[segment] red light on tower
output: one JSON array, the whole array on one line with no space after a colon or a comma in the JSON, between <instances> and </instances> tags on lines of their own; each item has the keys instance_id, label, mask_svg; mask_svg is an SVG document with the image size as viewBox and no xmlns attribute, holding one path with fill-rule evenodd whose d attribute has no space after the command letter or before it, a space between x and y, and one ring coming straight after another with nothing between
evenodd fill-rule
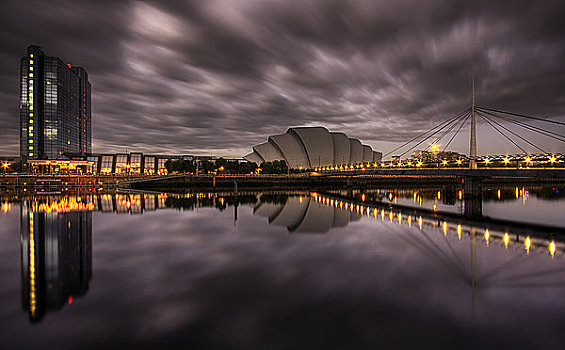
<instances>
[{"instance_id":1,"label":"red light on tower","mask_svg":"<svg viewBox=\"0 0 565 350\"><path fill-rule=\"evenodd\" d=\"M71 64L67 64L68 68L71 68Z\"/></svg>"},{"instance_id":2,"label":"red light on tower","mask_svg":"<svg viewBox=\"0 0 565 350\"><path fill-rule=\"evenodd\" d=\"M71 296L69 296L68 301L69 306L71 303L72 305L73 299L73 297Z\"/></svg>"}]
</instances>

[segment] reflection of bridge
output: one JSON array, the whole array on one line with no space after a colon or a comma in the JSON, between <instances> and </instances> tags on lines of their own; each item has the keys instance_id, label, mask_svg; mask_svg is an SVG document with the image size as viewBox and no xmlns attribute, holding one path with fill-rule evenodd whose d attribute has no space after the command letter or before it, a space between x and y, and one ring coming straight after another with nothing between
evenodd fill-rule
<instances>
[{"instance_id":1,"label":"reflection of bridge","mask_svg":"<svg viewBox=\"0 0 565 350\"><path fill-rule=\"evenodd\" d=\"M421 229L425 227L441 229L445 234L454 233L460 238L465 234L469 235L473 232L482 232L486 241L498 238L507 245L511 242L523 245L528 249L533 246L542 246L554 251L559 247L560 251L565 251L565 227L534 224L476 216L461 215L456 213L440 212L433 209L420 208L390 203L374 201L364 201L361 194L355 197L346 196L336 193L326 193L320 194L314 193L313 195L316 200L327 206L337 208L379 219L397 223L401 225L416 226Z\"/></svg>"}]
</instances>

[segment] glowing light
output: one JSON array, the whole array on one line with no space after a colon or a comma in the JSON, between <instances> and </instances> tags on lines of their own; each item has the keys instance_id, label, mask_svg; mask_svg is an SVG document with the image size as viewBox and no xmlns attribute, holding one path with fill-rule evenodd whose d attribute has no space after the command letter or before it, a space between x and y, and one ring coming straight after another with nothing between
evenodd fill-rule
<instances>
[{"instance_id":1,"label":"glowing light","mask_svg":"<svg viewBox=\"0 0 565 350\"><path fill-rule=\"evenodd\" d=\"M408 226L411 227L411 225L412 219L410 215L408 218Z\"/></svg>"},{"instance_id":2,"label":"glowing light","mask_svg":"<svg viewBox=\"0 0 565 350\"><path fill-rule=\"evenodd\" d=\"M457 229L458 239L461 239L462 228L460 224L458 224Z\"/></svg>"},{"instance_id":3,"label":"glowing light","mask_svg":"<svg viewBox=\"0 0 565 350\"><path fill-rule=\"evenodd\" d=\"M490 237L490 233L488 229L487 229L484 234L484 238L487 244L487 247L489 242Z\"/></svg>"},{"instance_id":4,"label":"glowing light","mask_svg":"<svg viewBox=\"0 0 565 350\"><path fill-rule=\"evenodd\" d=\"M459 159L455 162L459 165L463 164L462 163L462 160L460 159Z\"/></svg>"},{"instance_id":5,"label":"glowing light","mask_svg":"<svg viewBox=\"0 0 565 350\"><path fill-rule=\"evenodd\" d=\"M447 222L444 221L442 225L442 229L445 236L447 233Z\"/></svg>"},{"instance_id":6,"label":"glowing light","mask_svg":"<svg viewBox=\"0 0 565 350\"><path fill-rule=\"evenodd\" d=\"M440 200L441 200L441 193L439 190L437 193L437 199Z\"/></svg>"},{"instance_id":7,"label":"glowing light","mask_svg":"<svg viewBox=\"0 0 565 350\"><path fill-rule=\"evenodd\" d=\"M507 247L508 249L509 240L509 236L507 232L506 232L503 237L503 241L506 249Z\"/></svg>"},{"instance_id":8,"label":"glowing light","mask_svg":"<svg viewBox=\"0 0 565 350\"><path fill-rule=\"evenodd\" d=\"M460 191L458 191L458 196L459 200L462 200L463 193L460 189Z\"/></svg>"},{"instance_id":9,"label":"glowing light","mask_svg":"<svg viewBox=\"0 0 565 350\"><path fill-rule=\"evenodd\" d=\"M364 200L365 202L366 197L365 194L362 194L361 198L363 202Z\"/></svg>"},{"instance_id":10,"label":"glowing light","mask_svg":"<svg viewBox=\"0 0 565 350\"><path fill-rule=\"evenodd\" d=\"M556 162L557 160L555 156L551 156L549 159L549 160L552 164Z\"/></svg>"},{"instance_id":11,"label":"glowing light","mask_svg":"<svg viewBox=\"0 0 565 350\"><path fill-rule=\"evenodd\" d=\"M503 161L505 165L509 164L510 162L510 160L507 156Z\"/></svg>"},{"instance_id":12,"label":"glowing light","mask_svg":"<svg viewBox=\"0 0 565 350\"><path fill-rule=\"evenodd\" d=\"M489 164L491 163L491 160L487 158L485 160L484 158L484 163L488 165Z\"/></svg>"},{"instance_id":13,"label":"glowing light","mask_svg":"<svg viewBox=\"0 0 565 350\"><path fill-rule=\"evenodd\" d=\"M71 296L69 296L68 301L69 306L71 303L72 305L73 299L73 297Z\"/></svg>"},{"instance_id":14,"label":"glowing light","mask_svg":"<svg viewBox=\"0 0 565 350\"><path fill-rule=\"evenodd\" d=\"M525 243L524 243L527 254L529 254L529 253L531 246L531 240L529 236L528 236L525 241Z\"/></svg>"},{"instance_id":15,"label":"glowing light","mask_svg":"<svg viewBox=\"0 0 565 350\"><path fill-rule=\"evenodd\" d=\"M71 64L67 64L68 68L71 68Z\"/></svg>"},{"instance_id":16,"label":"glowing light","mask_svg":"<svg viewBox=\"0 0 565 350\"><path fill-rule=\"evenodd\" d=\"M430 147L433 153L436 153L439 147L439 145L437 144L431 144Z\"/></svg>"},{"instance_id":17,"label":"glowing light","mask_svg":"<svg viewBox=\"0 0 565 350\"><path fill-rule=\"evenodd\" d=\"M442 162L442 166L443 164L444 166L448 164L448 161L447 160L443 160Z\"/></svg>"},{"instance_id":18,"label":"glowing light","mask_svg":"<svg viewBox=\"0 0 565 350\"><path fill-rule=\"evenodd\" d=\"M29 306L31 315L35 316L37 309L36 282L36 277L35 260L36 260L35 251L34 223L33 215L32 213L29 218L29 227L30 231L29 242L29 281L30 285L29 300Z\"/></svg>"},{"instance_id":19,"label":"glowing light","mask_svg":"<svg viewBox=\"0 0 565 350\"><path fill-rule=\"evenodd\" d=\"M549 246L549 251L551 256L554 257L556 250L556 245L554 241L552 241Z\"/></svg>"},{"instance_id":20,"label":"glowing light","mask_svg":"<svg viewBox=\"0 0 565 350\"><path fill-rule=\"evenodd\" d=\"M418 219L419 230L420 229L421 231L423 222L421 215Z\"/></svg>"}]
</instances>

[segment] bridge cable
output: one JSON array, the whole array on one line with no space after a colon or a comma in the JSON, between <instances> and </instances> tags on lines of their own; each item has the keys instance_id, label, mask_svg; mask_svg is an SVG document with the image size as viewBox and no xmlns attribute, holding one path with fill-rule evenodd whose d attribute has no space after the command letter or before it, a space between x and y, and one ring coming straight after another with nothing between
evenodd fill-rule
<instances>
[{"instance_id":1,"label":"bridge cable","mask_svg":"<svg viewBox=\"0 0 565 350\"><path fill-rule=\"evenodd\" d=\"M384 157L404 147L412 142L413 142L421 137L425 136L430 133L432 132L432 134L426 137L426 139L430 137L434 134L435 134L434 130L441 126L443 126L440 130L447 125L452 122L460 116L458 115L466 111L464 110L463 110L453 117L437 125L431 129L430 129L424 133L419 135L408 141L402 145L394 149L383 156Z\"/></svg>"},{"instance_id":2,"label":"bridge cable","mask_svg":"<svg viewBox=\"0 0 565 350\"><path fill-rule=\"evenodd\" d=\"M534 120L537 120L560 125L565 126L565 123L553 120L534 117L524 115L515 113L502 111L485 107L475 107L477 108L493 112L501 113L510 115Z\"/></svg>"},{"instance_id":3,"label":"bridge cable","mask_svg":"<svg viewBox=\"0 0 565 350\"><path fill-rule=\"evenodd\" d=\"M526 129L533 131L537 133L560 141L565 142L565 138L560 134L547 130L541 128L536 126L527 124L523 122L513 119L507 116L502 116L491 113L487 111L481 111L493 117L499 118L520 126Z\"/></svg>"},{"instance_id":4,"label":"bridge cable","mask_svg":"<svg viewBox=\"0 0 565 350\"><path fill-rule=\"evenodd\" d=\"M426 135L439 127L440 127L446 123L450 122L453 120L458 118L460 114L461 114L469 110L469 108L466 108L466 109L458 113L453 117L437 125L423 133L418 135L412 139L383 155L383 158L387 156L408 145L421 137L425 136Z\"/></svg>"},{"instance_id":5,"label":"bridge cable","mask_svg":"<svg viewBox=\"0 0 565 350\"><path fill-rule=\"evenodd\" d=\"M445 131L438 137L434 140L432 141L432 145L434 144L438 145L437 144L458 125L460 121L462 121L466 120L466 115L468 114L465 114L459 118L460 119L455 122L457 123L452 124L450 128ZM426 149L426 150L431 147L429 145Z\"/></svg>"},{"instance_id":6,"label":"bridge cable","mask_svg":"<svg viewBox=\"0 0 565 350\"><path fill-rule=\"evenodd\" d=\"M467 121L471 116L470 112L461 124L458 129L445 146L442 151L443 152L445 152L447 148L458 134Z\"/></svg>"},{"instance_id":7,"label":"bridge cable","mask_svg":"<svg viewBox=\"0 0 565 350\"><path fill-rule=\"evenodd\" d=\"M523 141L527 143L537 149L543 153L548 153L542 149L525 138L519 135L511 130L507 128L503 125L494 120L489 118L491 121L499 126L509 132Z\"/></svg>"},{"instance_id":8,"label":"bridge cable","mask_svg":"<svg viewBox=\"0 0 565 350\"><path fill-rule=\"evenodd\" d=\"M478 115L482 118L494 129L507 139L524 153L527 154L529 153L527 152L515 142L505 134L501 131L495 126L481 113L477 111L477 115Z\"/></svg>"},{"instance_id":9,"label":"bridge cable","mask_svg":"<svg viewBox=\"0 0 565 350\"><path fill-rule=\"evenodd\" d=\"M456 123L455 123L447 130L441 135L433 141L433 144L437 144L440 141L449 133L455 128L460 121L463 121L467 119L467 117L466 119L467 114L463 114L465 115L462 115Z\"/></svg>"},{"instance_id":10,"label":"bridge cable","mask_svg":"<svg viewBox=\"0 0 565 350\"><path fill-rule=\"evenodd\" d=\"M447 127L452 123L459 120L461 118L462 118L461 114L467 111L463 111L463 112L458 114L455 118L444 125L439 129L432 134L427 137L423 139L419 142L401 154L400 157L401 157L410 151L414 149L424 142L437 133L438 133Z\"/></svg>"}]
</instances>

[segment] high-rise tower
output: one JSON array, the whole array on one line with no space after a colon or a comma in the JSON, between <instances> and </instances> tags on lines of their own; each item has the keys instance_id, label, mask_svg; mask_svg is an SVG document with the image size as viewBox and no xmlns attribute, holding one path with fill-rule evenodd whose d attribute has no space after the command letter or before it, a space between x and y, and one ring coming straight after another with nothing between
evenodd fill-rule
<instances>
[{"instance_id":1,"label":"high-rise tower","mask_svg":"<svg viewBox=\"0 0 565 350\"><path fill-rule=\"evenodd\" d=\"M20 154L22 161L41 159L55 159L63 155L85 155L91 152L91 89L87 73L82 67L75 67L65 63L57 57L46 56L39 46L31 45L27 49L27 54L21 59L20 66Z\"/></svg>"}]
</instances>

